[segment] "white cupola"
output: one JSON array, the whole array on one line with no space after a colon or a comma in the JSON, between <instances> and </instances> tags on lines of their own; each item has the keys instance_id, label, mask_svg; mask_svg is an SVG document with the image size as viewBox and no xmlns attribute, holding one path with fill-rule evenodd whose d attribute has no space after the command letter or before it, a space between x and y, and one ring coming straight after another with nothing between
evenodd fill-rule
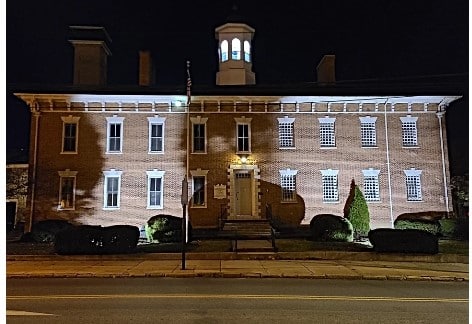
<instances>
[{"instance_id":1,"label":"white cupola","mask_svg":"<svg viewBox=\"0 0 472 324\"><path fill-rule=\"evenodd\" d=\"M218 52L219 68L216 77L216 85L255 85L255 74L252 70L252 45L251 43L255 30L244 23L229 22L215 29L215 36L218 41Z\"/></svg>"}]
</instances>

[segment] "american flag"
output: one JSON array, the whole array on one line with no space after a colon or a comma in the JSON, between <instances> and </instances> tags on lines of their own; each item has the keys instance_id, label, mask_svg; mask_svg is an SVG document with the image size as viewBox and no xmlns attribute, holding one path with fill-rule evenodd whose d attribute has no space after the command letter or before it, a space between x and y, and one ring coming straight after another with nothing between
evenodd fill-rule
<instances>
[{"instance_id":1,"label":"american flag","mask_svg":"<svg viewBox=\"0 0 472 324\"><path fill-rule=\"evenodd\" d=\"M190 61L187 61L187 106L189 106L191 101L191 89L192 83L190 75Z\"/></svg>"}]
</instances>

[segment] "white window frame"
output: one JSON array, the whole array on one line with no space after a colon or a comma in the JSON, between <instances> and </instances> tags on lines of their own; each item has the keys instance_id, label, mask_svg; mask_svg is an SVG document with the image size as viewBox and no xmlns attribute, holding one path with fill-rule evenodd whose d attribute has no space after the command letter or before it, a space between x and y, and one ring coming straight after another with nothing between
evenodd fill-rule
<instances>
[{"instance_id":1,"label":"white window frame","mask_svg":"<svg viewBox=\"0 0 472 324\"><path fill-rule=\"evenodd\" d=\"M228 56L228 49L229 51L228 45L229 47L228 42L227 40L223 40L221 43L221 61L223 62L228 61L229 57Z\"/></svg>"},{"instance_id":2,"label":"white window frame","mask_svg":"<svg viewBox=\"0 0 472 324\"><path fill-rule=\"evenodd\" d=\"M148 153L151 154L162 154L164 153L165 141L165 122L166 118L164 117L155 116L153 117L147 117L149 126L149 134L148 149ZM162 147L161 150L152 150L152 142L153 138L159 138L157 137L153 137L152 134L152 130L153 126L161 126L162 128L162 135L161 139L162 143Z\"/></svg>"},{"instance_id":3,"label":"white window frame","mask_svg":"<svg viewBox=\"0 0 472 324\"><path fill-rule=\"evenodd\" d=\"M207 208L208 204L208 200L207 179L208 170L196 169L198 170L190 170L190 173L192 177L192 189L191 204L191 208ZM193 199L195 191L195 178L204 178L204 203L201 205L195 205L194 203L194 199Z\"/></svg>"},{"instance_id":4,"label":"white window frame","mask_svg":"<svg viewBox=\"0 0 472 324\"><path fill-rule=\"evenodd\" d=\"M404 148L414 148L418 147L418 132L417 123L418 117L413 117L410 115L405 116L407 117L400 117L400 118L402 125L402 144Z\"/></svg>"},{"instance_id":5,"label":"white window frame","mask_svg":"<svg viewBox=\"0 0 472 324\"><path fill-rule=\"evenodd\" d=\"M63 171L58 171L58 174L60 178L59 181L59 189L58 206L57 210L75 210L76 192L76 178L78 171L72 171L69 169L67 169ZM63 192L62 193L63 187L63 181L66 179L72 179L73 183L72 184L72 206L70 206L66 207L64 202L62 198Z\"/></svg>"},{"instance_id":6,"label":"white window frame","mask_svg":"<svg viewBox=\"0 0 472 324\"><path fill-rule=\"evenodd\" d=\"M320 171L322 175L322 187L323 199L323 203L339 203L339 191L338 176L339 170L326 169Z\"/></svg>"},{"instance_id":7,"label":"white window frame","mask_svg":"<svg viewBox=\"0 0 472 324\"><path fill-rule=\"evenodd\" d=\"M293 170L289 169L279 170L280 175L281 191L281 203L292 203L297 201L296 178L298 170Z\"/></svg>"},{"instance_id":8,"label":"white window frame","mask_svg":"<svg viewBox=\"0 0 472 324\"><path fill-rule=\"evenodd\" d=\"M123 125L124 117L118 117L117 115L113 115L113 117L106 117L107 123L107 127L106 148L106 153L109 154L120 154L122 153L123 143L123 139L124 129ZM111 151L109 150L110 146L110 142L111 138L110 139L111 133L111 128L110 130L111 125L116 125L114 124L119 124L120 126L120 138L119 136L120 142L120 146L119 150L115 151L115 150Z\"/></svg>"},{"instance_id":9,"label":"white window frame","mask_svg":"<svg viewBox=\"0 0 472 324\"><path fill-rule=\"evenodd\" d=\"M146 171L147 177L147 209L163 209L164 203L163 198L164 200L164 177L165 171L161 171L156 169L154 169L150 171ZM151 183L152 179L160 179L161 183L160 184L160 204L158 205L151 205Z\"/></svg>"},{"instance_id":10,"label":"white window frame","mask_svg":"<svg viewBox=\"0 0 472 324\"><path fill-rule=\"evenodd\" d=\"M106 210L115 210L120 209L121 187L121 181L122 171L120 171L115 169L111 169L108 171L103 171L104 177L104 183L103 187L104 193L103 198L104 196L103 209ZM117 205L115 206L108 206L107 201L108 203L108 179L111 178L118 178L117 189Z\"/></svg>"},{"instance_id":11,"label":"white window frame","mask_svg":"<svg viewBox=\"0 0 472 324\"><path fill-rule=\"evenodd\" d=\"M416 170L414 167L408 170L404 170L405 176L406 192L407 202L419 202L423 201L422 197L422 193L421 176L422 170Z\"/></svg>"},{"instance_id":12,"label":"white window frame","mask_svg":"<svg viewBox=\"0 0 472 324\"><path fill-rule=\"evenodd\" d=\"M231 42L231 59L234 60L241 60L241 43L240 39L236 38L233 38Z\"/></svg>"},{"instance_id":13,"label":"white window frame","mask_svg":"<svg viewBox=\"0 0 472 324\"><path fill-rule=\"evenodd\" d=\"M294 130L294 126L295 118L290 118L287 116L283 117L285 118L276 118L278 119L279 137L279 148L282 149L294 149L295 147Z\"/></svg>"},{"instance_id":14,"label":"white window frame","mask_svg":"<svg viewBox=\"0 0 472 324\"><path fill-rule=\"evenodd\" d=\"M190 120L192 125L191 130L191 142L192 148L191 150L192 154L207 154L207 124L208 118L203 118L200 116L196 116L198 117L191 117ZM195 125L204 125L204 147L203 151L197 151L195 150L195 146L194 127Z\"/></svg>"},{"instance_id":15,"label":"white window frame","mask_svg":"<svg viewBox=\"0 0 472 324\"><path fill-rule=\"evenodd\" d=\"M68 115L70 116L65 116L61 117L62 122L63 120L62 133L61 154L77 154L78 152L78 143L79 123L80 117L76 116ZM66 136L66 125L68 124L75 124L76 126L75 139L75 150L73 151L65 151L64 148Z\"/></svg>"},{"instance_id":16,"label":"white window frame","mask_svg":"<svg viewBox=\"0 0 472 324\"><path fill-rule=\"evenodd\" d=\"M251 46L249 42L250 41L245 40L243 43L244 54L244 58L245 62L251 62Z\"/></svg>"},{"instance_id":17,"label":"white window frame","mask_svg":"<svg viewBox=\"0 0 472 324\"><path fill-rule=\"evenodd\" d=\"M366 170L362 170L363 175L364 179L363 180L363 192L366 202L380 202L380 197L379 176L380 170L374 170L372 167Z\"/></svg>"},{"instance_id":18,"label":"white window frame","mask_svg":"<svg viewBox=\"0 0 472 324\"><path fill-rule=\"evenodd\" d=\"M247 154L251 153L251 124L252 118L247 118L243 116L244 117L238 118L234 118L236 123L236 153L239 154ZM242 125L247 125L248 132L247 137L248 145L248 149L247 151L239 150L239 126ZM247 138L245 137L241 137L242 139Z\"/></svg>"},{"instance_id":19,"label":"white window frame","mask_svg":"<svg viewBox=\"0 0 472 324\"><path fill-rule=\"evenodd\" d=\"M336 148L335 129L335 122L336 118L335 117L331 117L325 116L327 117L318 118L319 122L319 126L320 146L322 148Z\"/></svg>"},{"instance_id":20,"label":"white window frame","mask_svg":"<svg viewBox=\"0 0 472 324\"><path fill-rule=\"evenodd\" d=\"M361 141L361 146L364 148L373 148L377 147L376 124L377 117L365 116L367 117L359 117L360 121Z\"/></svg>"}]
</instances>

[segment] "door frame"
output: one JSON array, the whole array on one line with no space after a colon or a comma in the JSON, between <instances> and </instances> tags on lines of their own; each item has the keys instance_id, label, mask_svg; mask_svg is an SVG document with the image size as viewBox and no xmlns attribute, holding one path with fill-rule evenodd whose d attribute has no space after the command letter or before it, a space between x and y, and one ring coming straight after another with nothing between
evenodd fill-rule
<instances>
[{"instance_id":1,"label":"door frame","mask_svg":"<svg viewBox=\"0 0 472 324\"><path fill-rule=\"evenodd\" d=\"M261 209L259 197L260 197L260 171L257 165L241 165L238 164L234 165L230 165L228 172L229 194L229 210L228 219L242 219L237 215L236 196L236 174L242 171L247 172L251 174L251 183L250 181L252 195L251 214L250 216L242 217L244 218L257 219L261 219Z\"/></svg>"}]
</instances>

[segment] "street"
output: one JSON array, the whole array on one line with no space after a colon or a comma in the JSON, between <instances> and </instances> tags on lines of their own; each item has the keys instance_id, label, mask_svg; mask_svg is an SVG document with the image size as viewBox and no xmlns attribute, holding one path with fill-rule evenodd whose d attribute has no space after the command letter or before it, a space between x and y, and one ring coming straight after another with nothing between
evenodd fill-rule
<instances>
[{"instance_id":1,"label":"street","mask_svg":"<svg viewBox=\"0 0 472 324\"><path fill-rule=\"evenodd\" d=\"M37 279L6 279L6 313L8 323L184 323L468 323L468 282L357 280L275 279L188 278L91 278Z\"/></svg>"}]
</instances>

